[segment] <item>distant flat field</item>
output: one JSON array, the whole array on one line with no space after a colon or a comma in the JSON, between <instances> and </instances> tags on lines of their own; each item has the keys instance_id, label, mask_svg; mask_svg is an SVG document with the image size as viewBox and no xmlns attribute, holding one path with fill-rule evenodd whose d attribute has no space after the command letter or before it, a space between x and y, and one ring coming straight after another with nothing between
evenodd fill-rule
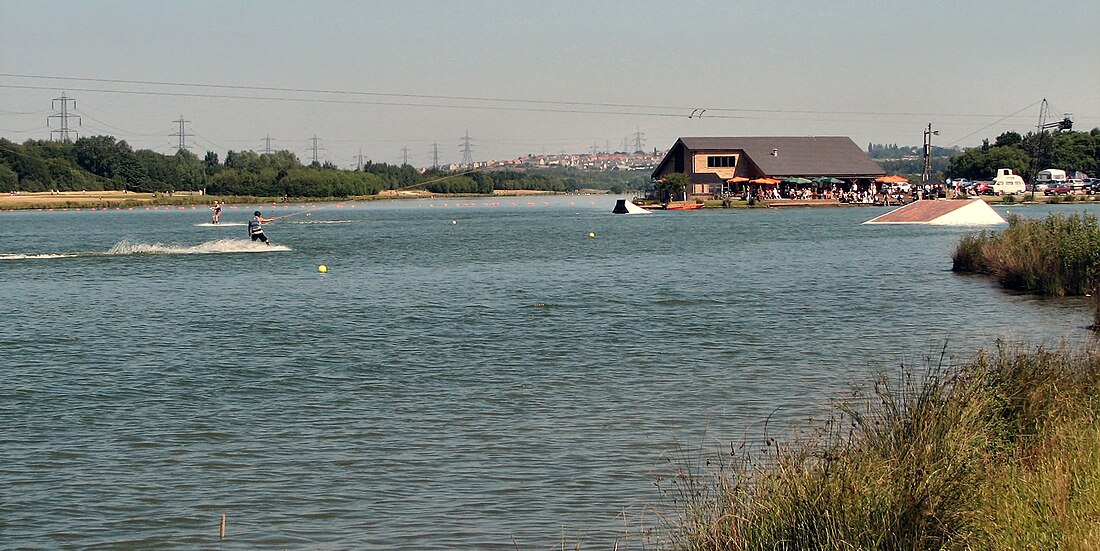
<instances>
[{"instance_id":1,"label":"distant flat field","mask_svg":"<svg viewBox=\"0 0 1100 551\"><path fill-rule=\"evenodd\" d=\"M153 202L154 194L146 193L115 191L89 191L87 192L62 192L56 193L44 192L34 193L22 192L17 195L7 194L0 195L0 209L11 209L26 208L32 206L50 206L54 205L77 206L88 206L126 202L133 203ZM164 195L158 194L158 198Z\"/></svg>"}]
</instances>

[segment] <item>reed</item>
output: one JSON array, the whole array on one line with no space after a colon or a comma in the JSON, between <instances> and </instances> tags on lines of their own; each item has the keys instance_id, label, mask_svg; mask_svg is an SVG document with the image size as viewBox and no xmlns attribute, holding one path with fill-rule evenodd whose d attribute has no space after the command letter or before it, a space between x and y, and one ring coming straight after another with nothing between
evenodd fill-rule
<instances>
[{"instance_id":1,"label":"reed","mask_svg":"<svg viewBox=\"0 0 1100 551\"><path fill-rule=\"evenodd\" d=\"M1044 219L1024 218L1014 215L1009 217L1009 227L1000 232L980 232L964 236L956 248L953 258L953 271L987 274L993 276L1006 288L1027 292L1055 296L1078 296L1088 294L1095 287L1100 275L1100 227L1094 214L1061 214L1055 213Z\"/></svg>"},{"instance_id":2,"label":"reed","mask_svg":"<svg viewBox=\"0 0 1100 551\"><path fill-rule=\"evenodd\" d=\"M841 404L816 437L794 445L767 443L770 462L733 450L703 468L683 469L676 475L676 514L668 533L674 548L686 550L859 549L1095 549L1100 541L1100 424L1100 355L1011 349L1002 345L960 367L928 366L919 375L908 371L895 378L881 376L873 389Z\"/></svg>"}]
</instances>

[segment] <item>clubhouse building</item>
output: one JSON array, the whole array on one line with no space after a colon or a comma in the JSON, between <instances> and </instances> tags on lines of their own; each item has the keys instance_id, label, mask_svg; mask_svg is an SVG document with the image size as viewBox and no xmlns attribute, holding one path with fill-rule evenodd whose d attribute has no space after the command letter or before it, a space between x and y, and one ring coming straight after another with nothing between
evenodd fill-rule
<instances>
[{"instance_id":1,"label":"clubhouse building","mask_svg":"<svg viewBox=\"0 0 1100 551\"><path fill-rule=\"evenodd\" d=\"M652 172L653 179L658 180L671 173L685 173L690 182L686 191L687 198L712 198L768 192L778 194L780 186L785 189L794 186L822 191L848 192L871 189L875 179L885 175L885 171L848 137L827 136L823 137L680 137Z\"/></svg>"}]
</instances>

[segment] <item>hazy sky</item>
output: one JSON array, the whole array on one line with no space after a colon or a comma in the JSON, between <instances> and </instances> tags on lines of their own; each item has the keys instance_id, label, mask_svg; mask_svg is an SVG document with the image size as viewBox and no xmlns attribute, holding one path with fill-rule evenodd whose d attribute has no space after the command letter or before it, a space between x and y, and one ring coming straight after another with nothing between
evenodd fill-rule
<instances>
[{"instance_id":1,"label":"hazy sky","mask_svg":"<svg viewBox=\"0 0 1100 551\"><path fill-rule=\"evenodd\" d=\"M505 159L530 154L622 149L624 138L633 150L636 131L644 134L645 149L668 148L678 136L847 135L863 147L869 142L921 145L927 123L940 132L935 144L973 146L1004 131L1034 130L1043 97L1058 115L1072 112L1076 130L1100 127L1100 1L912 1L908 2L706 1L625 2L605 1L226 1L0 1L0 136L19 141L50 138L51 100L64 92L77 100L81 136L111 133L136 147L171 153L177 144L175 119L187 119L188 143L197 154L264 148L264 137L308 160L309 138L318 136L323 160L352 167L359 152L377 162L401 163L405 147L411 165L431 165L433 144L438 144L440 163L462 161L461 139L468 130L475 159Z\"/></svg>"}]
</instances>

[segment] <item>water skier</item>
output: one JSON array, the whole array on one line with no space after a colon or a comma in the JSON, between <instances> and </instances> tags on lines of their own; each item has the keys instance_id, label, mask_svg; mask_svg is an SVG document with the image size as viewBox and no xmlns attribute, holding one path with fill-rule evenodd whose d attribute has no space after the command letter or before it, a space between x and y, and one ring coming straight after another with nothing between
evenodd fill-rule
<instances>
[{"instance_id":1,"label":"water skier","mask_svg":"<svg viewBox=\"0 0 1100 551\"><path fill-rule=\"evenodd\" d=\"M262 223L273 221L273 218L263 218L260 211L255 211L253 218L249 221L248 226L249 235L253 241L260 240L266 244L270 245L268 237L265 234L262 227Z\"/></svg>"},{"instance_id":2,"label":"water skier","mask_svg":"<svg viewBox=\"0 0 1100 551\"><path fill-rule=\"evenodd\" d=\"M215 201L214 206L210 208L213 212L212 219L212 224L218 224L222 213L222 203Z\"/></svg>"}]
</instances>

